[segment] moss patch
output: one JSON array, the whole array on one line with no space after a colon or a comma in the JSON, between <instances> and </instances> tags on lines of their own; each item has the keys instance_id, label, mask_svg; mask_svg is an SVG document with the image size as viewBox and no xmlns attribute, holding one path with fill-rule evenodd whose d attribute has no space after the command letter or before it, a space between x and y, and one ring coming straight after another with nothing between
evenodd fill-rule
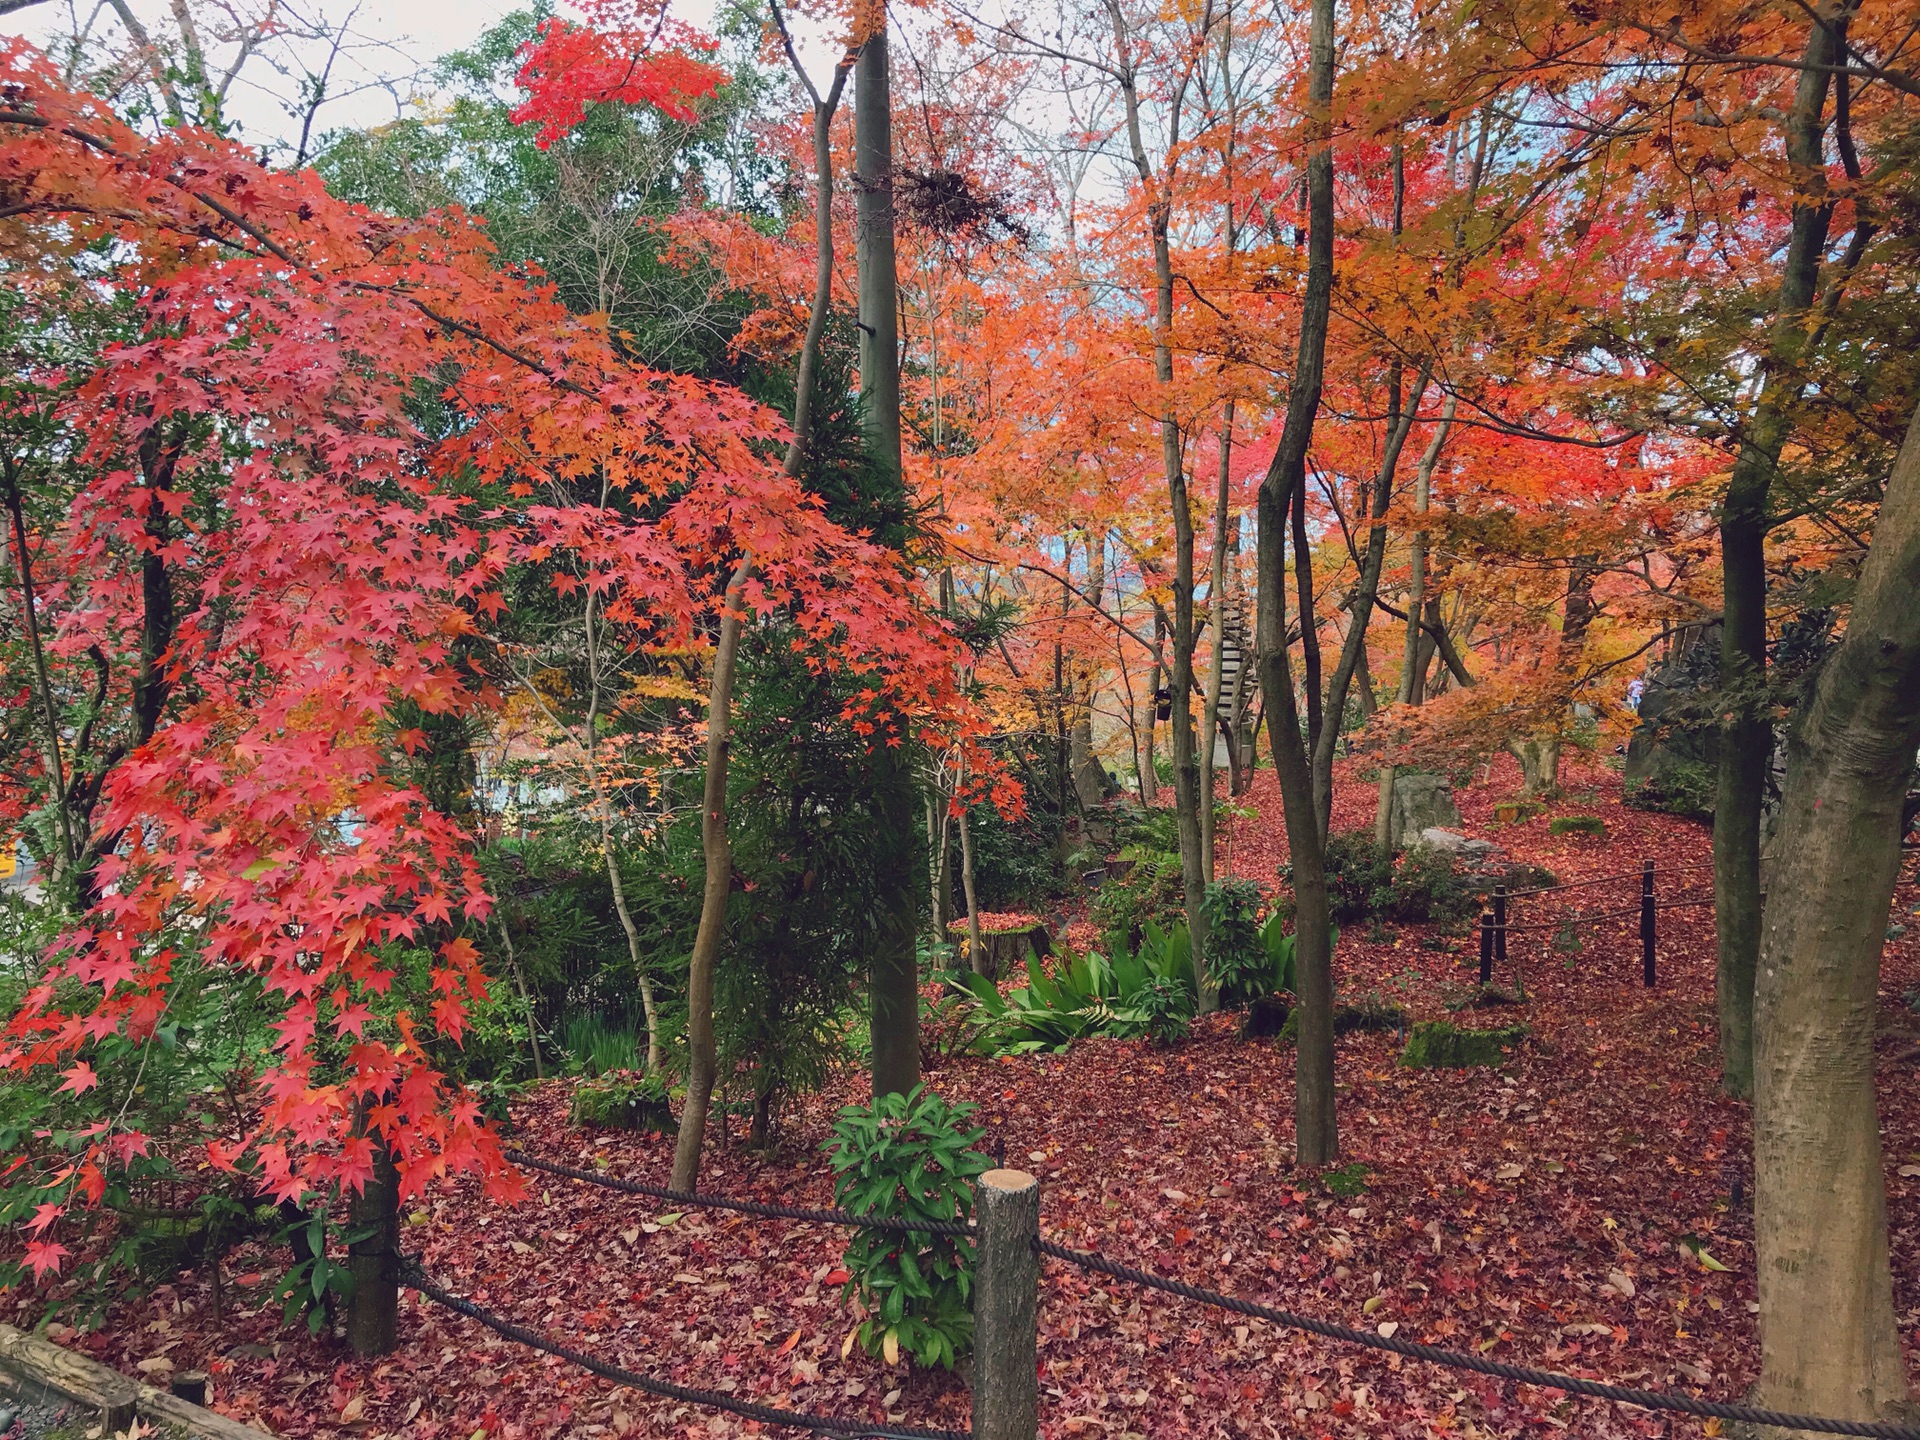
<instances>
[{"instance_id":1,"label":"moss patch","mask_svg":"<svg viewBox=\"0 0 1920 1440\"><path fill-rule=\"evenodd\" d=\"M1409 1068L1467 1068L1479 1066L1496 1066L1504 1062L1507 1049L1517 1044L1527 1033L1526 1027L1517 1025L1494 1030L1463 1029L1445 1021L1431 1021L1415 1025L1398 1063Z\"/></svg>"},{"instance_id":2,"label":"moss patch","mask_svg":"<svg viewBox=\"0 0 1920 1440\"><path fill-rule=\"evenodd\" d=\"M1574 834L1602 837L1605 833L1605 823L1600 817L1589 815L1558 816L1549 822L1550 833L1555 836Z\"/></svg>"}]
</instances>

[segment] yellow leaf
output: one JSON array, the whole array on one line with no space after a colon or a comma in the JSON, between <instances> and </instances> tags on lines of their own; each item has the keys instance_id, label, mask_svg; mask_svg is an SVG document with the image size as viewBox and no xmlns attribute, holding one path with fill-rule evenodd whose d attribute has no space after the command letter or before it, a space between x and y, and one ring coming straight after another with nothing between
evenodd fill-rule
<instances>
[{"instance_id":1,"label":"yellow leaf","mask_svg":"<svg viewBox=\"0 0 1920 1440\"><path fill-rule=\"evenodd\" d=\"M896 1331L890 1327L883 1337L883 1356L887 1364L891 1366L899 1364L900 1352Z\"/></svg>"},{"instance_id":2,"label":"yellow leaf","mask_svg":"<svg viewBox=\"0 0 1920 1440\"><path fill-rule=\"evenodd\" d=\"M849 1357L858 1333L858 1325L849 1330L844 1340L841 1349L841 1357L843 1361Z\"/></svg>"}]
</instances>

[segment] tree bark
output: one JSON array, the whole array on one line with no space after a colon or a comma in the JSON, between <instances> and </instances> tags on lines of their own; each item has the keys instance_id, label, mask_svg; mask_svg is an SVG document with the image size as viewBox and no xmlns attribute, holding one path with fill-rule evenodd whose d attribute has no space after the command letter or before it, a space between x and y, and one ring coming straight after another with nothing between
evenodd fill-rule
<instances>
[{"instance_id":1,"label":"tree bark","mask_svg":"<svg viewBox=\"0 0 1920 1440\"><path fill-rule=\"evenodd\" d=\"M714 1029L714 974L725 931L732 872L727 803L732 688L741 626L739 611L752 562L743 559L728 582L710 684L702 813L702 837L705 866L702 910L689 965L687 1038L688 1068L685 1097L675 1150L671 1187L685 1192L696 1188L708 1112L717 1075L717 1051Z\"/></svg>"},{"instance_id":2,"label":"tree bark","mask_svg":"<svg viewBox=\"0 0 1920 1440\"><path fill-rule=\"evenodd\" d=\"M1423 697L1422 621L1426 607L1427 534L1423 523L1417 521L1411 540L1406 629L1402 670L1395 699L1400 706L1419 705ZM1416 472L1414 508L1417 517L1424 517L1430 508L1432 475L1451 428L1457 406L1457 396L1447 396L1439 423L1422 455ZM1383 855L1391 850L1391 806L1395 767L1385 763L1381 767L1376 825L1376 844Z\"/></svg>"},{"instance_id":3,"label":"tree bark","mask_svg":"<svg viewBox=\"0 0 1920 1440\"><path fill-rule=\"evenodd\" d=\"M1174 279L1170 245L1171 174L1157 173L1146 152L1132 44L1118 0L1107 0L1131 156L1143 187L1151 198L1148 209L1155 279L1154 367L1160 391L1161 458L1174 534L1175 563L1170 690L1175 804L1186 918L1201 1014L1209 1013L1218 1007L1218 994L1206 960L1207 921L1206 916L1207 868L1202 851L1200 776L1192 712L1194 629L1194 530L1179 427L1172 400ZM1167 156L1177 154L1186 81L1184 77L1169 98L1170 128Z\"/></svg>"},{"instance_id":4,"label":"tree bark","mask_svg":"<svg viewBox=\"0 0 1920 1440\"><path fill-rule=\"evenodd\" d=\"M1221 426L1209 588L1209 619L1213 638L1205 688L1204 749L1200 756L1202 851L1205 881L1211 885L1215 876L1215 754L1219 744L1221 703L1224 680L1224 655L1229 609L1227 589L1227 556L1230 521L1230 469L1235 403L1231 398L1225 404Z\"/></svg>"},{"instance_id":5,"label":"tree bark","mask_svg":"<svg viewBox=\"0 0 1920 1440\"><path fill-rule=\"evenodd\" d=\"M1334 0L1312 0L1309 54L1309 87L1313 140L1306 168L1309 209L1308 266L1302 301L1298 352L1282 434L1258 495L1258 642L1261 683L1289 841L1296 905L1296 956L1301 1020L1296 1050L1296 1164L1318 1168L1337 1158L1329 912L1321 831L1314 802L1311 764L1301 732L1286 641L1284 532L1295 489L1305 485L1305 462L1321 397L1333 271L1334 206L1331 120L1334 74Z\"/></svg>"},{"instance_id":6,"label":"tree bark","mask_svg":"<svg viewBox=\"0 0 1920 1440\"><path fill-rule=\"evenodd\" d=\"M1882 947L1900 858L1902 808L1920 739L1920 412L1915 415L1894 468L1842 642L1823 668L1812 700L1790 734L1774 896L1768 905L1755 993L1755 1223L1762 1346L1761 1404L1858 1420L1907 1419L1909 1392L1892 1300L1882 1153L1873 1077L1875 1022Z\"/></svg>"},{"instance_id":7,"label":"tree bark","mask_svg":"<svg viewBox=\"0 0 1920 1440\"><path fill-rule=\"evenodd\" d=\"M855 66L856 239L860 330L860 378L869 458L892 480L902 475L898 334L898 289L895 257L889 51L884 8L877 8L875 33L866 37ZM911 875L913 776L901 746L874 745L871 762L879 844L899 852L876 878L877 921L869 961L873 1091L877 1095L910 1091L920 1079L918 979Z\"/></svg>"},{"instance_id":8,"label":"tree bark","mask_svg":"<svg viewBox=\"0 0 1920 1440\"><path fill-rule=\"evenodd\" d=\"M1824 114L1831 67L1840 54L1845 21L1813 22L1792 109L1785 126L1786 153L1804 197L1794 204L1760 397L1744 428L1722 508L1720 528L1723 567L1722 712L1714 823L1717 954L1716 987L1725 1089L1736 1095L1751 1094L1753 1083L1753 985L1761 931L1760 830L1766 782L1773 761L1774 735L1765 695L1767 586L1765 550L1771 482L1792 427L1791 410L1802 392L1807 313L1813 302L1833 209L1824 175Z\"/></svg>"}]
</instances>

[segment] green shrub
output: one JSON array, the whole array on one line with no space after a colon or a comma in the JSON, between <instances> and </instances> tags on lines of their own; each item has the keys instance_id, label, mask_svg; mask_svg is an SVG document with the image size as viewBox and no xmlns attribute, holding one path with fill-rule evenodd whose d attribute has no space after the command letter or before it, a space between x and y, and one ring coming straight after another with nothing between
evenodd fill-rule
<instances>
[{"instance_id":1,"label":"green shrub","mask_svg":"<svg viewBox=\"0 0 1920 1440\"><path fill-rule=\"evenodd\" d=\"M1600 817L1589 815L1558 816L1550 821L1549 830L1552 835L1580 834L1598 837L1605 835L1605 823Z\"/></svg>"},{"instance_id":2,"label":"green shrub","mask_svg":"<svg viewBox=\"0 0 1920 1440\"><path fill-rule=\"evenodd\" d=\"M1155 973L1149 976L1138 992L1135 1004L1143 1017L1147 1035L1157 1044L1164 1046L1172 1045L1185 1037L1195 1010L1194 996L1188 989L1170 976Z\"/></svg>"},{"instance_id":3,"label":"green shrub","mask_svg":"<svg viewBox=\"0 0 1920 1440\"><path fill-rule=\"evenodd\" d=\"M1525 1026L1516 1025L1494 1030L1476 1030L1459 1028L1446 1021L1431 1021L1415 1025L1398 1063L1408 1068L1463 1068L1499 1065L1505 1061L1507 1049L1517 1044L1528 1033Z\"/></svg>"},{"instance_id":4,"label":"green shrub","mask_svg":"<svg viewBox=\"0 0 1920 1440\"><path fill-rule=\"evenodd\" d=\"M570 1111L571 1123L607 1128L669 1133L677 1126L670 1102L668 1084L662 1076L627 1072L612 1074L582 1083L574 1093Z\"/></svg>"},{"instance_id":5,"label":"green shrub","mask_svg":"<svg viewBox=\"0 0 1920 1440\"><path fill-rule=\"evenodd\" d=\"M839 1113L827 1146L836 1175L836 1203L856 1213L912 1220L966 1221L971 1215L973 1178L991 1167L990 1159L973 1148L985 1131L963 1128L975 1111L971 1104L951 1105L921 1085L909 1093L879 1096L868 1107L848 1106ZM843 1259L850 1276L844 1294L859 1297L869 1313L856 1332L865 1349L892 1364L904 1353L919 1365L952 1368L971 1340L972 1243L966 1236L909 1236L857 1229L847 1243Z\"/></svg>"},{"instance_id":6,"label":"green shrub","mask_svg":"<svg viewBox=\"0 0 1920 1440\"><path fill-rule=\"evenodd\" d=\"M1696 761L1672 760L1660 766L1656 775L1643 783L1626 790L1625 803L1631 807L1697 819L1710 819L1713 814L1717 796L1717 773L1712 767Z\"/></svg>"},{"instance_id":7,"label":"green shrub","mask_svg":"<svg viewBox=\"0 0 1920 1440\"><path fill-rule=\"evenodd\" d=\"M1394 867L1392 857L1382 855L1371 833L1355 831L1330 836L1324 853L1331 915L1336 923L1348 924L1378 914L1387 907Z\"/></svg>"},{"instance_id":8,"label":"green shrub","mask_svg":"<svg viewBox=\"0 0 1920 1440\"><path fill-rule=\"evenodd\" d=\"M1430 846L1420 845L1405 853L1393 870L1386 897L1386 909L1391 918L1406 923L1436 922L1454 923L1477 913L1482 906L1476 882L1463 874L1452 855Z\"/></svg>"},{"instance_id":9,"label":"green shrub","mask_svg":"<svg viewBox=\"0 0 1920 1440\"><path fill-rule=\"evenodd\" d=\"M1152 852L1135 857L1132 869L1124 876L1104 882L1096 892L1091 907L1092 919L1099 925L1109 954L1130 953L1140 945L1147 923L1155 923L1164 928L1185 924L1185 899L1179 856Z\"/></svg>"},{"instance_id":10,"label":"green shrub","mask_svg":"<svg viewBox=\"0 0 1920 1440\"><path fill-rule=\"evenodd\" d=\"M1257 881L1230 879L1209 884L1207 895L1207 968L1224 1004L1239 1005L1271 990L1269 958L1258 915L1264 891Z\"/></svg>"}]
</instances>

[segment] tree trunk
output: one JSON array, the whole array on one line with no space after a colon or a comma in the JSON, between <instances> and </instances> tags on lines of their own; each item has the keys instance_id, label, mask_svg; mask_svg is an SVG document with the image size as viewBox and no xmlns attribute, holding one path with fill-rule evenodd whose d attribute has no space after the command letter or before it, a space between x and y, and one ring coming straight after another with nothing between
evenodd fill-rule
<instances>
[{"instance_id":1,"label":"tree trunk","mask_svg":"<svg viewBox=\"0 0 1920 1440\"><path fill-rule=\"evenodd\" d=\"M958 819L961 843L962 865L962 881L967 910L968 942L968 962L974 973L986 973L986 957L982 946L970 826L967 810L963 807Z\"/></svg>"},{"instance_id":2,"label":"tree trunk","mask_svg":"<svg viewBox=\"0 0 1920 1440\"><path fill-rule=\"evenodd\" d=\"M1304 487L1306 458L1321 396L1333 270L1333 162L1330 132L1334 74L1334 0L1311 0L1309 96L1314 135L1307 166L1309 210L1308 267L1302 301L1298 352L1282 434L1258 495L1258 642L1261 684L1289 840L1296 906L1296 953L1300 1023L1296 1052L1296 1164L1320 1168L1337 1157L1329 911L1321 830L1314 798L1311 762L1303 740L1287 650L1285 602L1285 530L1296 487Z\"/></svg>"},{"instance_id":3,"label":"tree trunk","mask_svg":"<svg viewBox=\"0 0 1920 1440\"><path fill-rule=\"evenodd\" d=\"M875 33L866 38L855 66L856 237L860 334L860 378L869 458L893 482L902 475L902 460L897 323L898 290L895 254L889 51L884 10L877 10ZM873 837L887 859L874 898L877 915L869 967L873 1090L876 1095L910 1091L920 1079L918 974L914 943L916 924L911 882L914 781L904 746L874 745L871 759L876 815L884 832Z\"/></svg>"},{"instance_id":4,"label":"tree trunk","mask_svg":"<svg viewBox=\"0 0 1920 1440\"><path fill-rule=\"evenodd\" d=\"M1210 885L1215 877L1215 755L1219 746L1221 701L1224 681L1224 656L1229 614L1227 587L1227 557L1230 515L1230 467L1235 404L1230 398L1225 406L1221 425L1209 591L1209 615L1212 634L1212 649L1207 674L1204 704L1204 748L1200 756L1202 852L1205 879Z\"/></svg>"},{"instance_id":5,"label":"tree trunk","mask_svg":"<svg viewBox=\"0 0 1920 1440\"><path fill-rule=\"evenodd\" d=\"M1173 407L1172 329L1174 304L1174 279L1170 248L1171 174L1157 174L1146 152L1135 69L1126 21L1116 0L1108 0L1130 151L1143 187L1151 197L1148 209L1155 278L1154 363L1159 390L1162 465L1174 533L1173 652L1169 679L1176 820L1179 839L1185 913L1201 1014L1212 1012L1219 1002L1206 959L1207 920L1206 915L1207 869L1202 852L1200 777L1192 712L1194 630L1194 532L1178 422ZM1167 164L1178 152L1184 81L1171 98Z\"/></svg>"},{"instance_id":6,"label":"tree trunk","mask_svg":"<svg viewBox=\"0 0 1920 1440\"><path fill-rule=\"evenodd\" d=\"M376 1137L373 1143L373 1175L350 1205L351 1221L360 1237L349 1246L349 1270L354 1283L347 1318L347 1339L352 1352L361 1359L390 1353L397 1345L398 1257L398 1177L394 1161L386 1142Z\"/></svg>"},{"instance_id":7,"label":"tree trunk","mask_svg":"<svg viewBox=\"0 0 1920 1440\"><path fill-rule=\"evenodd\" d=\"M1400 706L1418 705L1423 698L1422 621L1426 607L1427 534L1423 524L1417 521L1411 543L1406 611L1407 617L1402 669L1396 699ZM1457 397L1449 395L1444 403L1441 419L1421 457L1416 473L1414 509L1417 516L1424 517L1430 508L1432 475L1451 428L1457 405ZM1384 763L1381 767L1376 825L1376 844L1383 855L1391 851L1391 804L1395 767Z\"/></svg>"},{"instance_id":8,"label":"tree trunk","mask_svg":"<svg viewBox=\"0 0 1920 1440\"><path fill-rule=\"evenodd\" d=\"M710 686L702 814L702 837L705 868L702 911L689 965L687 1037L688 1067L685 1097L675 1150L671 1187L685 1192L696 1188L707 1117L718 1069L713 1007L715 967L724 935L732 869L727 817L727 794L731 701L741 623L738 609L751 568L750 561L742 561L728 582Z\"/></svg>"},{"instance_id":9,"label":"tree trunk","mask_svg":"<svg viewBox=\"0 0 1920 1440\"><path fill-rule=\"evenodd\" d=\"M1557 796L1559 792L1558 771L1561 743L1557 737L1510 740L1508 748L1521 765L1523 780L1521 796L1525 799L1542 799Z\"/></svg>"},{"instance_id":10,"label":"tree trunk","mask_svg":"<svg viewBox=\"0 0 1920 1440\"><path fill-rule=\"evenodd\" d=\"M1164 618L1157 604L1153 609L1153 633L1154 649L1146 701L1146 724L1143 732L1145 767L1138 770L1143 804L1150 806L1157 804L1159 793L1159 782L1156 755L1159 695L1163 685L1161 658L1164 646Z\"/></svg>"},{"instance_id":11,"label":"tree trunk","mask_svg":"<svg viewBox=\"0 0 1920 1440\"><path fill-rule=\"evenodd\" d=\"M1882 1150L1874 1086L1874 1038L1881 954L1900 857L1902 809L1920 739L1920 417L1917 412L1896 462L1841 645L1823 666L1814 695L1790 737L1774 896L1768 905L1755 996L1756 1046L1754 1109L1755 1223L1762 1344L1761 1402L1770 1407L1863 1420L1904 1419L1909 1393L1891 1293Z\"/></svg>"},{"instance_id":12,"label":"tree trunk","mask_svg":"<svg viewBox=\"0 0 1920 1440\"><path fill-rule=\"evenodd\" d=\"M1771 482L1792 426L1791 410L1805 388L1800 366L1807 339L1806 317L1815 295L1833 208L1825 183L1823 117L1832 66L1840 56L1845 21L1813 23L1784 140L1801 199L1795 204L1759 400L1743 431L1722 508L1720 529L1723 566L1722 698L1714 825L1717 954L1716 987L1725 1089L1736 1095L1750 1094L1753 1086L1753 985L1761 932L1760 833L1765 787L1773 759L1774 736L1765 692L1767 578L1764 552Z\"/></svg>"},{"instance_id":13,"label":"tree trunk","mask_svg":"<svg viewBox=\"0 0 1920 1440\"><path fill-rule=\"evenodd\" d=\"M1093 753L1092 708L1095 686L1094 676L1089 675L1074 688L1078 714L1073 728L1070 751L1075 795L1083 815L1104 806L1108 797L1107 774ZM1096 606L1104 593L1105 581L1104 537L1090 533L1086 539L1088 567L1085 593Z\"/></svg>"}]
</instances>

